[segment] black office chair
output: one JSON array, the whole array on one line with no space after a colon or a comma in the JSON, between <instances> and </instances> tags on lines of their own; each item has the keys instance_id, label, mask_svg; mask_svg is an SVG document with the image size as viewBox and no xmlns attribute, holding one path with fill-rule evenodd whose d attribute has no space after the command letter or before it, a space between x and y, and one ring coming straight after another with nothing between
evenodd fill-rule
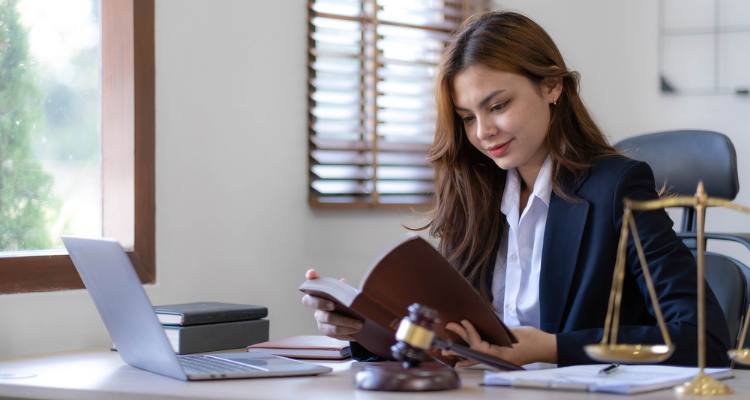
<instances>
[{"instance_id":1,"label":"black office chair","mask_svg":"<svg viewBox=\"0 0 750 400\"><path fill-rule=\"evenodd\" d=\"M615 144L616 147L633 158L647 162L652 168L658 188L665 184L669 194L694 196L699 181L703 181L708 196L734 200L739 190L739 184L735 149L730 140L725 135L709 131L683 130L648 134L627 139ZM748 289L750 285L750 269L740 262L725 255L705 252L705 276L707 282L717 297L728 324L732 343L736 345L748 305ZM695 255L697 250L697 215L692 207L683 208L681 228L678 234ZM705 232L705 239L732 241L740 243L750 250L750 233L715 233ZM746 340L745 348L750 340Z\"/></svg>"}]
</instances>

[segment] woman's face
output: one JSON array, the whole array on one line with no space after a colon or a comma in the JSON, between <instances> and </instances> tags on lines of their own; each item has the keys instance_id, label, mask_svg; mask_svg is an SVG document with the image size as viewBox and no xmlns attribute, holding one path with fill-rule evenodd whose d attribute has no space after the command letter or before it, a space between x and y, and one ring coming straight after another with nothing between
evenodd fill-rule
<instances>
[{"instance_id":1,"label":"woman's face","mask_svg":"<svg viewBox=\"0 0 750 400\"><path fill-rule=\"evenodd\" d=\"M561 85L555 80L546 80L540 85L534 83L526 77L512 73L489 69L481 66L472 66L457 75L453 83L453 99L455 110L462 120L468 138L472 145L495 162L502 169L518 168L523 175L524 169L539 170L549 152L546 142L550 119L550 104L558 98L561 91Z\"/></svg>"}]
</instances>

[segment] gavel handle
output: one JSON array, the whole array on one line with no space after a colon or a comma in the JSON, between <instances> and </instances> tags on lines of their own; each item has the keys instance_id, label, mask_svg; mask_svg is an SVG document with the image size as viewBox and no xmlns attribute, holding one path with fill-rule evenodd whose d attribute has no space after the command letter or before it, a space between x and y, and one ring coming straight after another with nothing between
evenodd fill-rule
<instances>
[{"instance_id":1,"label":"gavel handle","mask_svg":"<svg viewBox=\"0 0 750 400\"><path fill-rule=\"evenodd\" d=\"M433 342L433 346L435 346L445 350L451 350L457 353L479 361L486 364L504 371L509 370L522 370L525 368L485 353L478 352L464 346L453 343L450 339L446 340L436 338Z\"/></svg>"}]
</instances>

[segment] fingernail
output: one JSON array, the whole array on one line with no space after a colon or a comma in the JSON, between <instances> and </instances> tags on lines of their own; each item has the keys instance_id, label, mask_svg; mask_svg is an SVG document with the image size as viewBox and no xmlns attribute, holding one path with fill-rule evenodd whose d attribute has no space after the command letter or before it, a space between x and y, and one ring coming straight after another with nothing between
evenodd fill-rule
<instances>
[{"instance_id":1,"label":"fingernail","mask_svg":"<svg viewBox=\"0 0 750 400\"><path fill-rule=\"evenodd\" d=\"M354 323L354 327L358 329L361 328L362 328L363 325L361 321L355 321Z\"/></svg>"},{"instance_id":2,"label":"fingernail","mask_svg":"<svg viewBox=\"0 0 750 400\"><path fill-rule=\"evenodd\" d=\"M333 310L334 308L334 304L331 302L327 302L325 305L326 310Z\"/></svg>"}]
</instances>

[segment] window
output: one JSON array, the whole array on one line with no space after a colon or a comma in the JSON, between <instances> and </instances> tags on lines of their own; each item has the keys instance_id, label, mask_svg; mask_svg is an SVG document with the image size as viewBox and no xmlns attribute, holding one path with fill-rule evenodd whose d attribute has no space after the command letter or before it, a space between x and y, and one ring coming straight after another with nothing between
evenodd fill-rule
<instances>
[{"instance_id":1,"label":"window","mask_svg":"<svg viewBox=\"0 0 750 400\"><path fill-rule=\"evenodd\" d=\"M433 75L446 41L463 20L475 12L485 8L485 2L478 0L417 0L408 2L393 0L317 0L309 4L309 79L308 83L309 187L309 202L314 208L331 209L396 209L430 205L434 188L432 181L433 172L426 158L434 134Z\"/></svg>"},{"instance_id":2,"label":"window","mask_svg":"<svg viewBox=\"0 0 750 400\"><path fill-rule=\"evenodd\" d=\"M59 235L64 232L91 236L101 232L101 193L99 127L99 2L94 0L72 0L68 2L49 0L16 0L0 2L0 48L0 103L0 240L0 252L64 248Z\"/></svg>"},{"instance_id":3,"label":"window","mask_svg":"<svg viewBox=\"0 0 750 400\"><path fill-rule=\"evenodd\" d=\"M101 0L101 6L101 183L101 235L117 238L126 249L143 283L154 282L155 273L154 216L154 0ZM0 252L0 294L84 288L69 257L61 250ZM13 5L16 1L5 3Z\"/></svg>"}]
</instances>

